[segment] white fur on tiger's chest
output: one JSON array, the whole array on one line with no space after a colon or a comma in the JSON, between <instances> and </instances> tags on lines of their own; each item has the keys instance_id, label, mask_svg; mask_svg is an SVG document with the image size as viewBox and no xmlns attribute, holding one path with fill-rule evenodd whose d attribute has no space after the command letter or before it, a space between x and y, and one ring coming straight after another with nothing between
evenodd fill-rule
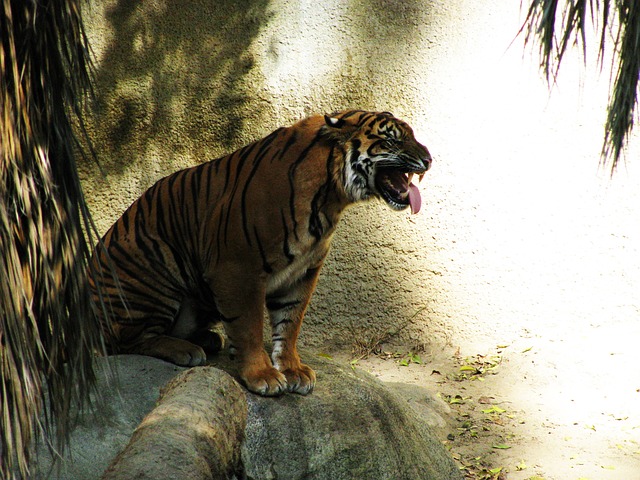
<instances>
[{"instance_id":1,"label":"white fur on tiger's chest","mask_svg":"<svg viewBox=\"0 0 640 480\"><path fill-rule=\"evenodd\" d=\"M327 254L329 245L328 242L321 242L315 247L306 252L302 253L296 254L292 263L288 264L285 268L275 271L268 276L266 292L269 295L291 285L303 277L310 268L315 268Z\"/></svg>"}]
</instances>

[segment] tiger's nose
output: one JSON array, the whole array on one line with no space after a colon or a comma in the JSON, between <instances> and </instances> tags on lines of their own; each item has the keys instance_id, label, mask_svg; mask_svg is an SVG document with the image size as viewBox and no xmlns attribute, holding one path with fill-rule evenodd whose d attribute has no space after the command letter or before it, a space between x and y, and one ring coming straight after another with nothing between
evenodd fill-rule
<instances>
[{"instance_id":1,"label":"tiger's nose","mask_svg":"<svg viewBox=\"0 0 640 480\"><path fill-rule=\"evenodd\" d=\"M431 165L433 161L433 159L429 151L424 146L424 156L422 157L422 161L425 167L425 171L428 171L431 167Z\"/></svg>"}]
</instances>

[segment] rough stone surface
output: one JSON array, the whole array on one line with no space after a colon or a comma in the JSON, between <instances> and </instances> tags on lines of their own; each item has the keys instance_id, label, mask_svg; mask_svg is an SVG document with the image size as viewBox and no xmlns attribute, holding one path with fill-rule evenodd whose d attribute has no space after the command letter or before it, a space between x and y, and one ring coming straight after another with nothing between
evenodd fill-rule
<instances>
[{"instance_id":1,"label":"rough stone surface","mask_svg":"<svg viewBox=\"0 0 640 480\"><path fill-rule=\"evenodd\" d=\"M417 415L407 402L369 374L330 362L314 359L311 363L317 371L317 387L310 396L286 395L276 399L267 399L249 394L249 414L243 456L248 475L255 479L307 479L312 480L357 479L437 480L462 478L440 442L427 425L430 421Z\"/></svg>"},{"instance_id":2,"label":"rough stone surface","mask_svg":"<svg viewBox=\"0 0 640 480\"><path fill-rule=\"evenodd\" d=\"M245 442L242 448L242 458L248 477L255 480L318 479L336 480L357 478L442 480L461 478L458 470L440 442L428 426L433 420L419 415L402 399L370 375L305 353L305 359L315 368L318 375L316 390L306 397L291 394L276 398L264 398L247 393L248 413ZM112 380L108 386L99 375L106 406L98 417L88 414L80 417L78 427L71 433L71 450L47 478L51 462L46 450L41 451L36 478L92 480L99 478L115 456L124 448L138 424L154 406L162 386L183 369L150 357L125 355L110 358L109 363L118 371L119 389ZM228 360L220 365L231 372ZM98 365L105 363L105 359L98 359Z\"/></svg>"},{"instance_id":3,"label":"rough stone surface","mask_svg":"<svg viewBox=\"0 0 640 480\"><path fill-rule=\"evenodd\" d=\"M133 432L147 414L155 407L161 388L177 375L185 369L155 358L133 355L98 358L96 361L97 387L101 400L96 414L86 413L79 416L77 424L70 437L70 448L52 471L50 451L40 443L37 463L36 478L46 478L63 480L78 479L99 479L112 460L127 444Z\"/></svg>"}]
</instances>

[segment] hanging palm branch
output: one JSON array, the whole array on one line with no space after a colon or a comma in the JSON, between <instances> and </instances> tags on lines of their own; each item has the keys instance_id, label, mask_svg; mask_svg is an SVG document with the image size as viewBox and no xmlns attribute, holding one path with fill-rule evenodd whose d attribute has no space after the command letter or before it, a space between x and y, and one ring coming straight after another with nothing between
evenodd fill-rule
<instances>
[{"instance_id":1,"label":"hanging palm branch","mask_svg":"<svg viewBox=\"0 0 640 480\"><path fill-rule=\"evenodd\" d=\"M82 103L91 81L87 41L82 26L78 0L0 0L0 367L0 478L28 477L31 446L36 435L43 434L47 439L56 430L53 447L62 449L69 426L71 408L82 405L94 383L91 356L103 344L90 307L85 277L89 249L83 232L94 232L78 179L74 157L79 147L73 126L81 124ZM38 421L44 411L46 422ZM45 400L45 386L49 393Z\"/></svg>"},{"instance_id":2,"label":"hanging palm branch","mask_svg":"<svg viewBox=\"0 0 640 480\"><path fill-rule=\"evenodd\" d=\"M595 30L599 35L598 55L601 62L604 57L606 43L612 42L614 62L612 66L614 79L610 93L601 158L603 162L611 162L611 170L614 171L621 157L629 135L634 127L635 109L637 104L638 84L640 72L640 2L635 0L549 0L532 0L521 32L525 31L525 43L538 41L540 48L541 66L548 80L555 79L564 55L570 45L580 44L586 58L589 29Z\"/></svg>"}]
</instances>

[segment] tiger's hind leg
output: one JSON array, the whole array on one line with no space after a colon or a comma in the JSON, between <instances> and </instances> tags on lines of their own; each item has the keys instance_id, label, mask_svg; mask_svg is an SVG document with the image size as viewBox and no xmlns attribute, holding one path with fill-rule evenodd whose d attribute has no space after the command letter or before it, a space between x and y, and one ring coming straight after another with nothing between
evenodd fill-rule
<instances>
[{"instance_id":1,"label":"tiger's hind leg","mask_svg":"<svg viewBox=\"0 0 640 480\"><path fill-rule=\"evenodd\" d=\"M204 365L207 359L204 349L200 346L186 340L166 335L157 334L149 336L132 347L127 349L126 353L133 353L151 356L166 360L181 366L190 367Z\"/></svg>"},{"instance_id":2,"label":"tiger's hind leg","mask_svg":"<svg viewBox=\"0 0 640 480\"><path fill-rule=\"evenodd\" d=\"M115 348L113 353L128 354L137 354L151 356L171 362L181 366L195 366L204 364L206 360L206 355L202 347L187 340L174 337L166 334L166 329L157 324L150 325L150 322L140 319L135 323L125 323L117 321L112 323L113 343Z\"/></svg>"},{"instance_id":3,"label":"tiger's hind leg","mask_svg":"<svg viewBox=\"0 0 640 480\"><path fill-rule=\"evenodd\" d=\"M178 365L190 367L206 364L206 354L204 348L216 346L215 339L202 335L196 335L203 328L199 322L194 305L189 299L185 299L181 302L173 305L165 304L165 314L146 312L138 317L135 322L127 323L117 321L113 324L119 352L146 355L169 361ZM170 313L174 307L176 314Z\"/></svg>"}]
</instances>

